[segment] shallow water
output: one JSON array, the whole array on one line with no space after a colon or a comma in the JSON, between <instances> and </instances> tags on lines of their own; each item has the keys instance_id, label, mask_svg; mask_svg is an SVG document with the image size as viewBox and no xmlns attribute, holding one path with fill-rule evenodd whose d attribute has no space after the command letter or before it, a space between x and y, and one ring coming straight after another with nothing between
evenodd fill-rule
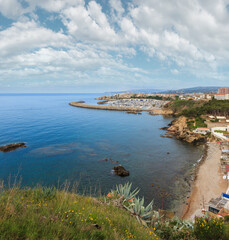
<instances>
[{"instance_id":1,"label":"shallow water","mask_svg":"<svg viewBox=\"0 0 229 240\"><path fill-rule=\"evenodd\" d=\"M72 107L67 104L73 101L84 100L88 103L97 103L94 99L99 94L0 94L0 145L16 142L26 142L28 147L7 153L0 152L0 178L7 182L10 175L21 177L23 186L33 186L39 183L43 185L57 185L62 183L66 180L73 182L80 181L79 191L92 188L101 189L102 193L106 193L117 184L129 181L133 183L133 186L141 188L140 195L144 196L147 202L154 198L156 207L161 207L161 198L159 192L163 189L172 194L170 198L166 199L164 207L168 208L173 198L174 185L177 178L181 178L187 170L201 157L202 149L182 142L175 139L159 137L166 132L159 129L170 123L172 119L161 116L152 116L145 112L141 115L127 114L123 112L97 110ZM130 172L130 177L121 178L112 174L113 163L103 161L106 157L119 162Z\"/></svg>"}]
</instances>

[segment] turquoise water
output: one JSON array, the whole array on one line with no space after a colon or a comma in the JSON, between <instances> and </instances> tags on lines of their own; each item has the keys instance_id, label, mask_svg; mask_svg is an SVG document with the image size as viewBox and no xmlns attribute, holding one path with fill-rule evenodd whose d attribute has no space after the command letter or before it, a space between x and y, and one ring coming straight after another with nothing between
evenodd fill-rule
<instances>
[{"instance_id":1,"label":"turquoise water","mask_svg":"<svg viewBox=\"0 0 229 240\"><path fill-rule=\"evenodd\" d=\"M76 108L68 105L71 101L84 100L88 103L96 103L95 98L99 94L0 94L0 145L16 142L27 142L27 148L19 149L15 151L6 153L0 152L0 178L7 182L10 175L12 180L15 176L21 177L23 186L33 186L39 183L43 185L60 185L67 180L72 183L79 182L79 192L91 189L101 190L104 194L117 184L129 181L136 187L141 188L140 195L145 196L146 201L155 200L156 207L160 207L161 200L157 189L163 189L171 193L171 197L165 201L165 207L169 207L172 199L175 180L182 177L185 171L201 157L202 149L171 138L161 138L160 135L166 133L161 129L173 120L162 116L152 116L147 113L140 115L128 114L124 112L108 111ZM123 178L113 175L112 170L115 164L103 161L106 157L119 162L131 173L129 177Z\"/></svg>"}]
</instances>

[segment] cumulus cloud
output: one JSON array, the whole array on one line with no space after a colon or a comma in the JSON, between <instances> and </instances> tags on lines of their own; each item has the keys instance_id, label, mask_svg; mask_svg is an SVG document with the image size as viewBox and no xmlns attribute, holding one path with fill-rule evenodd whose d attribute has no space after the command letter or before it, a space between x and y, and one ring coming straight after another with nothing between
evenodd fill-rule
<instances>
[{"instance_id":1,"label":"cumulus cloud","mask_svg":"<svg viewBox=\"0 0 229 240\"><path fill-rule=\"evenodd\" d=\"M135 76L147 77L143 74L150 75L150 71L137 68L138 55L144 54L146 58L163 63L169 68L168 73L175 74L188 72L196 76L217 76L218 66L228 67L229 53L228 41L229 37L229 0L212 1L208 0L165 1L151 0L134 0L126 2L119 0L110 0L105 6L102 1L94 0L89 1L79 0L24 0L28 5L22 5L22 1L16 0L0 0L0 11L3 16L14 20L13 24L9 27L0 31L0 69L6 73L23 72L27 75L31 74L64 73L69 75L77 72L77 76L81 76L93 71L99 74L113 74L117 76L125 71L127 75L136 72ZM43 9L46 14L55 15L54 22L57 17L67 29L61 32L55 32L39 15L38 9ZM129 58L135 58L136 67L130 64Z\"/></svg>"},{"instance_id":2,"label":"cumulus cloud","mask_svg":"<svg viewBox=\"0 0 229 240\"><path fill-rule=\"evenodd\" d=\"M11 27L4 30L0 32L0 56L5 57L19 54L19 53L32 50L36 48L39 48L47 46L58 47L65 47L69 44L68 37L61 33L56 33L49 29L39 26L39 24L34 21L30 21L26 18L21 21L14 23Z\"/></svg>"},{"instance_id":3,"label":"cumulus cloud","mask_svg":"<svg viewBox=\"0 0 229 240\"><path fill-rule=\"evenodd\" d=\"M0 13L4 16L10 18L15 19L21 15L26 12L21 5L17 0L0 0Z\"/></svg>"}]
</instances>

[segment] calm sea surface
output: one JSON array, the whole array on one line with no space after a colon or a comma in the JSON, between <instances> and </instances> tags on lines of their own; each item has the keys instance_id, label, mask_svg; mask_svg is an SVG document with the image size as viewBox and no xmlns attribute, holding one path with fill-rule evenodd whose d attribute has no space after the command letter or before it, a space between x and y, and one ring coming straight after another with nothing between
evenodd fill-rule
<instances>
[{"instance_id":1,"label":"calm sea surface","mask_svg":"<svg viewBox=\"0 0 229 240\"><path fill-rule=\"evenodd\" d=\"M140 196L145 196L146 201L155 200L156 207L160 207L161 201L159 190L163 189L172 194L177 178L182 178L185 172L201 157L202 149L193 146L174 139L159 137L166 132L160 129L170 123L172 119L161 116L152 116L147 113L140 115L128 114L123 112L84 109L68 106L69 102L80 100L84 100L88 103L96 103L95 98L99 94L0 94L0 145L9 144L15 142L26 142L28 147L7 153L0 152L0 178L7 182L9 177L21 176L23 186L33 186L37 183L48 186L53 185L57 186L67 180L72 183L79 182L79 191L88 191L92 189L101 189L102 193L106 193L117 184L131 181L134 187L140 187ZM130 173L129 177L121 178L112 174L113 163L101 161L106 158L110 158L115 161L119 161ZM165 207L169 207L173 196L165 201Z\"/></svg>"}]
</instances>

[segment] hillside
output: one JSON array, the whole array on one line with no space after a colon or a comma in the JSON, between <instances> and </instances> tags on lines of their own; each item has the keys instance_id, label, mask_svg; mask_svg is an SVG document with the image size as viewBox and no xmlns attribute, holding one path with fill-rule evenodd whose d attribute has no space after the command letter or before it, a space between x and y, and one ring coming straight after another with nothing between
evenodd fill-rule
<instances>
[{"instance_id":1,"label":"hillside","mask_svg":"<svg viewBox=\"0 0 229 240\"><path fill-rule=\"evenodd\" d=\"M180 99L173 101L170 102L166 105L165 106L166 109L168 109L172 110L174 114L179 114L183 111L187 109L193 109L201 106L206 102L202 100L197 101L191 100L178 100Z\"/></svg>"},{"instance_id":2,"label":"hillside","mask_svg":"<svg viewBox=\"0 0 229 240\"><path fill-rule=\"evenodd\" d=\"M228 116L229 114L229 100L217 100L213 99L209 101L200 100L196 101L192 100L178 100L172 101L165 106L166 109L168 109L172 110L175 115L183 115L187 117L196 117L202 115L210 114L215 115L221 115Z\"/></svg>"},{"instance_id":3,"label":"hillside","mask_svg":"<svg viewBox=\"0 0 229 240\"><path fill-rule=\"evenodd\" d=\"M65 190L58 190L54 188L41 187L37 187L33 189L28 188L22 189L16 187L8 189L4 189L3 185L0 186L0 240L13 239L26 239L30 240L41 239L47 239L104 240L122 240L131 239L148 240L146 239L157 240L161 239L168 240L215 240L219 239L224 240L228 239L229 233L229 225L224 223L223 220L217 220L209 218L197 218L195 223L188 221L183 221L177 218L166 217L167 215L166 211L160 211L162 215L158 215L158 211L153 211L151 203L146 207L143 206L145 200L135 197L139 190L131 191L131 184L127 184L118 186L116 190L111 190L106 197L92 198L94 197L84 196L69 192Z\"/></svg>"},{"instance_id":4,"label":"hillside","mask_svg":"<svg viewBox=\"0 0 229 240\"><path fill-rule=\"evenodd\" d=\"M1 192L0 213L0 240L13 239L55 239L100 240L105 239L109 240L132 239L159 239L150 228L146 229L141 226L136 219L129 214L126 210L118 208L112 205L101 204L99 200L91 197L82 196L64 191L58 191L54 189L48 188L22 189L15 188Z\"/></svg>"}]
</instances>

